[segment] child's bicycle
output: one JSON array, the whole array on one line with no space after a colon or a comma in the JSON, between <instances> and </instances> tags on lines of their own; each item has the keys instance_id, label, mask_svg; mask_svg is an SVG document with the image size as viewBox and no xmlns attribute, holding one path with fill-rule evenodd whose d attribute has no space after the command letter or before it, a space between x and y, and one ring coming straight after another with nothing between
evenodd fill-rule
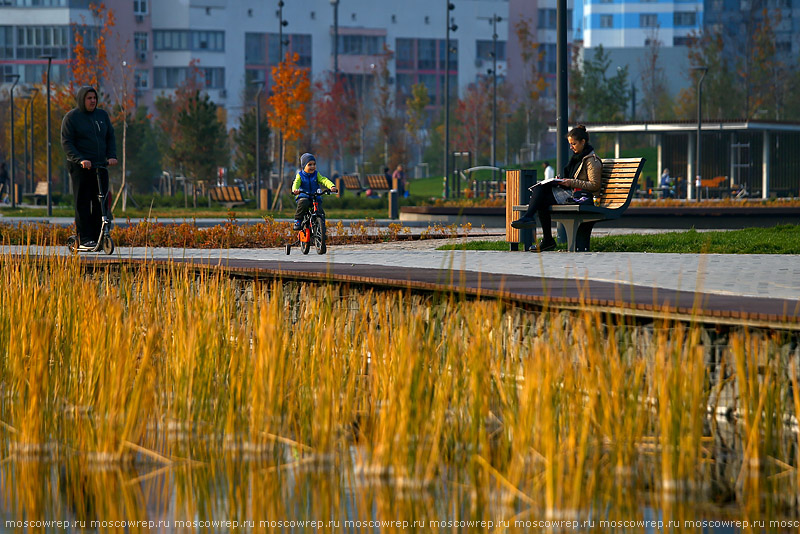
<instances>
[{"instance_id":1,"label":"child's bicycle","mask_svg":"<svg viewBox=\"0 0 800 534\"><path fill-rule=\"evenodd\" d=\"M301 224L301 229L297 232L298 240L293 243L286 245L286 254L289 255L293 246L299 245L302 253L308 255L313 240L317 253L321 255L326 253L327 249L326 244L326 225L324 215L320 208L321 195L330 195L331 191L327 189L318 189L310 195L312 203Z\"/></svg>"},{"instance_id":2,"label":"child's bicycle","mask_svg":"<svg viewBox=\"0 0 800 534\"><path fill-rule=\"evenodd\" d=\"M108 188L104 191L101 176L101 171L107 171L106 164L92 164L92 169L94 169L96 174L98 189L98 197L101 208L102 221L99 235L95 246L90 248L80 245L78 236L70 236L67 240L67 246L70 251L74 253L83 252L98 252L101 250L108 255L112 254L114 250L114 243L110 235L111 223L110 207L109 206L110 200Z\"/></svg>"}]
</instances>

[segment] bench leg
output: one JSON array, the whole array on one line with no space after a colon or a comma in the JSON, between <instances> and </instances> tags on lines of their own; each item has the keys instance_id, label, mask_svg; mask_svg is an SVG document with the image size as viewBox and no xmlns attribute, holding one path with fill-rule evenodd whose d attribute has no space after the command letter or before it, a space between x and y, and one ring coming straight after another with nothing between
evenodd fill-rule
<instances>
[{"instance_id":1,"label":"bench leg","mask_svg":"<svg viewBox=\"0 0 800 534\"><path fill-rule=\"evenodd\" d=\"M593 227L597 221L595 220L567 219L558 222L563 225L566 236L568 251L573 252L579 251L586 252L590 250L590 238Z\"/></svg>"}]
</instances>

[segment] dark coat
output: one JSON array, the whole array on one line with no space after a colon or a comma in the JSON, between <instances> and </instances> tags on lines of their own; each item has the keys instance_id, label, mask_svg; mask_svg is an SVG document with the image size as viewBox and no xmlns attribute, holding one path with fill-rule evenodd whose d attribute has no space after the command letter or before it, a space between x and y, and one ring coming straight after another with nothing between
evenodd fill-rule
<instances>
[{"instance_id":1,"label":"dark coat","mask_svg":"<svg viewBox=\"0 0 800 534\"><path fill-rule=\"evenodd\" d=\"M68 161L72 165L79 165L81 161L88 160L95 164L104 163L109 159L116 159L116 143L114 131L110 118L106 111L98 108L91 112L87 111L85 107L85 97L90 92L97 92L90 86L84 86L77 92L77 107L66 114L62 122L61 133L61 143Z\"/></svg>"}]
</instances>

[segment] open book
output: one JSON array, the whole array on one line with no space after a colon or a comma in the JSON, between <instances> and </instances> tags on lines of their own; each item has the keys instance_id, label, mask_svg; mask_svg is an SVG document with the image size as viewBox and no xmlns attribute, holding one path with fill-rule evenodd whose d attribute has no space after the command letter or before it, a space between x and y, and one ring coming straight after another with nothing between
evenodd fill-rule
<instances>
[{"instance_id":1,"label":"open book","mask_svg":"<svg viewBox=\"0 0 800 534\"><path fill-rule=\"evenodd\" d=\"M564 182L563 178L557 177L554 178L548 179L535 183L533 186L529 187L529 190L533 190L534 187L546 184L553 183L557 185Z\"/></svg>"}]
</instances>

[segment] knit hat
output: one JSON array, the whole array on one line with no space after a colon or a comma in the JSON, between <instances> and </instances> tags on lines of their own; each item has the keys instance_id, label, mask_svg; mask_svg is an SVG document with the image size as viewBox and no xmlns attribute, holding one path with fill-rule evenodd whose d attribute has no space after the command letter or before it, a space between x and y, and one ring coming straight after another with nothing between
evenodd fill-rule
<instances>
[{"instance_id":1,"label":"knit hat","mask_svg":"<svg viewBox=\"0 0 800 534\"><path fill-rule=\"evenodd\" d=\"M316 159L314 155L310 153L304 153L301 157L301 169L305 169L306 165L311 161L316 161Z\"/></svg>"}]
</instances>

